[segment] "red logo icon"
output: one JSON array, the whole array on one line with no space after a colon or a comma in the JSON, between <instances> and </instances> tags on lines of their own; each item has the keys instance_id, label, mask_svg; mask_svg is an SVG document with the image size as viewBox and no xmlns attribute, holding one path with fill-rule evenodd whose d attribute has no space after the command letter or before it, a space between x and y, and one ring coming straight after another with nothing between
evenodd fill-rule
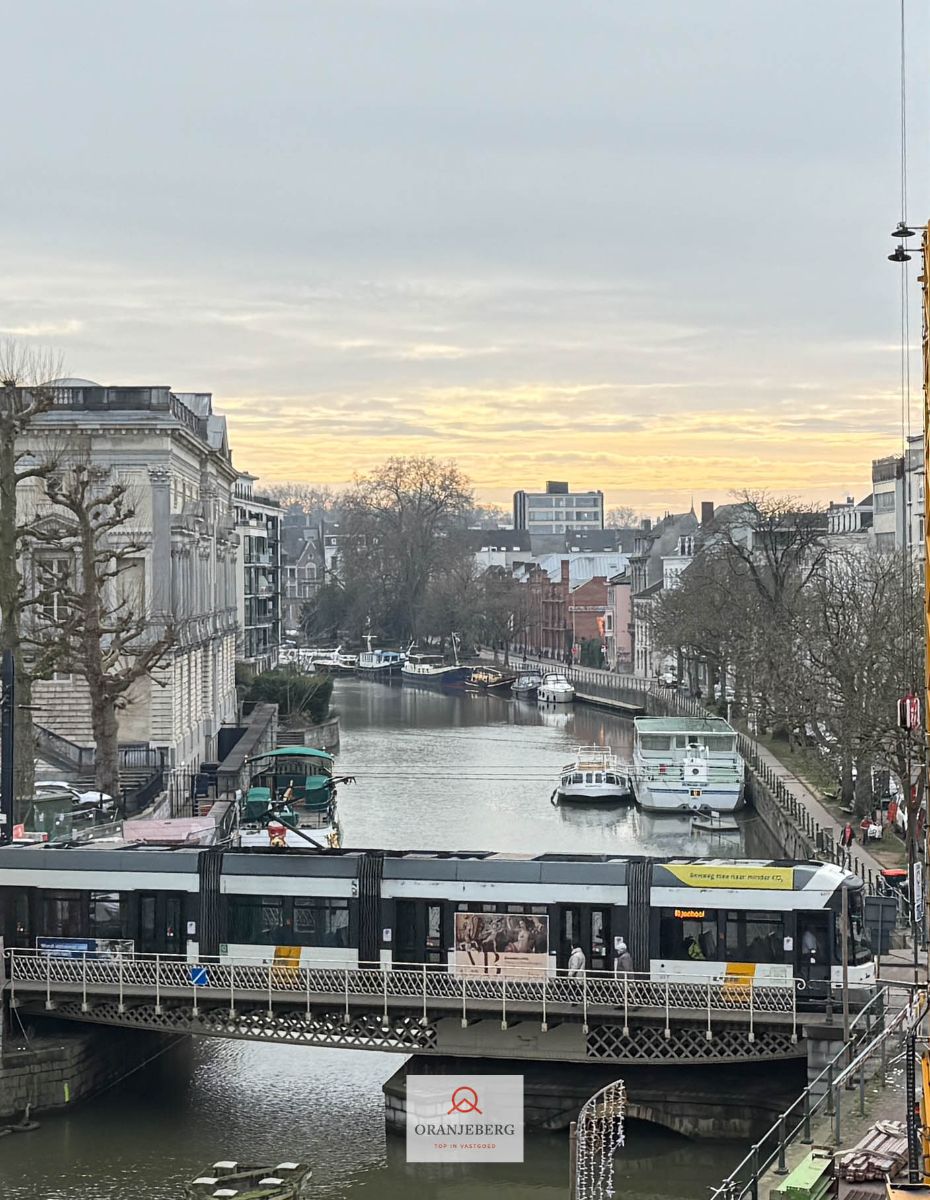
<instances>
[{"instance_id":1,"label":"red logo icon","mask_svg":"<svg viewBox=\"0 0 930 1200\"><path fill-rule=\"evenodd\" d=\"M478 1105L478 1096L476 1091L468 1086L460 1086L453 1091L451 1098L452 1107L448 1110L447 1115L457 1112L463 1114L475 1113L483 1115Z\"/></svg>"}]
</instances>

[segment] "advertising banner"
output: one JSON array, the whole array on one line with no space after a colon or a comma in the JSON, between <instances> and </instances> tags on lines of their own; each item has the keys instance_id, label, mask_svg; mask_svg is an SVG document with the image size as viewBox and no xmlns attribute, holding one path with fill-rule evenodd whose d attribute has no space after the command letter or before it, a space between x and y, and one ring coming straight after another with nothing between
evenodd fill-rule
<instances>
[{"instance_id":1,"label":"advertising banner","mask_svg":"<svg viewBox=\"0 0 930 1200\"><path fill-rule=\"evenodd\" d=\"M133 940L113 939L50 937L36 937L36 949L50 957L63 958L79 958L88 957L97 959L114 958L131 955L134 948Z\"/></svg>"},{"instance_id":2,"label":"advertising banner","mask_svg":"<svg viewBox=\"0 0 930 1200\"><path fill-rule=\"evenodd\" d=\"M408 1075L406 1082L406 1129L407 1159L409 1163L524 1162L524 1078L516 1075L463 1075Z\"/></svg>"},{"instance_id":3,"label":"advertising banner","mask_svg":"<svg viewBox=\"0 0 930 1200\"><path fill-rule=\"evenodd\" d=\"M455 943L454 974L468 976L541 976L548 967L548 915L474 912L455 912Z\"/></svg>"},{"instance_id":4,"label":"advertising banner","mask_svg":"<svg viewBox=\"0 0 930 1200\"><path fill-rule=\"evenodd\" d=\"M755 865L733 866L681 864L666 863L661 866L687 886L702 888L792 890L794 882L793 868Z\"/></svg>"}]
</instances>

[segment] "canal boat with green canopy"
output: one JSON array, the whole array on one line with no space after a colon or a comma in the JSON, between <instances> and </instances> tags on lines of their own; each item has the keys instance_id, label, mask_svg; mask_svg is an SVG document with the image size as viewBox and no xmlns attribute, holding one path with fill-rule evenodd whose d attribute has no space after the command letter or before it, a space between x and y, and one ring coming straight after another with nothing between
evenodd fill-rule
<instances>
[{"instance_id":1,"label":"canal boat with green canopy","mask_svg":"<svg viewBox=\"0 0 930 1200\"><path fill-rule=\"evenodd\" d=\"M307 837L292 831L301 830L317 845L338 847L341 840L336 810L336 784L349 781L348 777L337 779L334 775L334 757L327 752L304 746L288 746L249 759L250 785L241 806L241 840L244 845L269 844L269 830L284 827L283 842L289 846L308 846Z\"/></svg>"}]
</instances>

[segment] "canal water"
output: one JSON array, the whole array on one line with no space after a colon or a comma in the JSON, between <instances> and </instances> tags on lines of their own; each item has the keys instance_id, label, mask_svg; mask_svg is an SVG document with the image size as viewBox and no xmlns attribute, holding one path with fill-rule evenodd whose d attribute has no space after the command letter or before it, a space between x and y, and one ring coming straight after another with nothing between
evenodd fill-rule
<instances>
[{"instance_id":1,"label":"canal water","mask_svg":"<svg viewBox=\"0 0 930 1200\"><path fill-rule=\"evenodd\" d=\"M65 1116L47 1117L36 1132L0 1139L0 1196L5 1200L172 1200L183 1196L183 1183L220 1158L264 1161L309 1160L315 1165L311 1197L332 1200L562 1200L567 1196L567 1137L528 1135L523 1165L439 1167L406 1164L402 1139L384 1132L381 1086L402 1062L400 1056L371 1052L316 1049L205 1039L180 1045L106 1094ZM685 854L711 854L722 857L769 856L773 850L750 813L743 819L740 836L692 838L687 821L648 816L631 807L570 809L549 802L560 769L580 744L607 743L622 757L630 753L632 726L621 718L583 706L565 713L543 713L532 705L495 696L448 695L351 679L338 680L334 700L343 721L339 771L356 775L357 783L340 791L345 844L364 847ZM645 1124L630 1123L625 1149L617 1159L616 1194L632 1200L700 1200L744 1154L745 1145L687 1141ZM680 1077L671 1069L670 1086Z\"/></svg>"}]
</instances>

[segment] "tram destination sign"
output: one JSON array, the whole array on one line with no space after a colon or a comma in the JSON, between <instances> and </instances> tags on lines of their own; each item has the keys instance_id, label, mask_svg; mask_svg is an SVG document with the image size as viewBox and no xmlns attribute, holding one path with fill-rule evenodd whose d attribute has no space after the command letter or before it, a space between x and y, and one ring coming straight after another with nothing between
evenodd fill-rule
<instances>
[{"instance_id":1,"label":"tram destination sign","mask_svg":"<svg viewBox=\"0 0 930 1200\"><path fill-rule=\"evenodd\" d=\"M548 965L548 915L475 912L455 912L455 949L454 974L462 976L505 976L536 975L545 971Z\"/></svg>"}]
</instances>

